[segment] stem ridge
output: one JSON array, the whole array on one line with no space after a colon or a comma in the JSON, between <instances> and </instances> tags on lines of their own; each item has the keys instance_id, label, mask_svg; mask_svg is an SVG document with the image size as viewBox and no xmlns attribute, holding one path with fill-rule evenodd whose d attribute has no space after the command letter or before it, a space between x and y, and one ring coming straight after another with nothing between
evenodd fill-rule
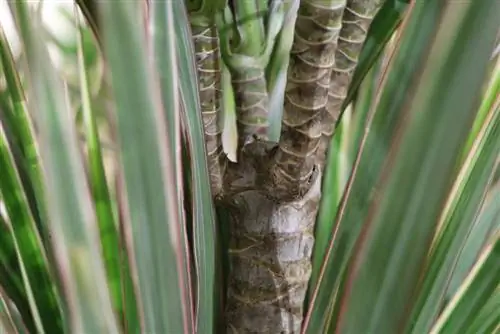
<instances>
[{"instance_id":1,"label":"stem ridge","mask_svg":"<svg viewBox=\"0 0 500 334\"><path fill-rule=\"evenodd\" d=\"M214 197L222 193L223 181L223 176L226 170L227 160L223 151L222 140L222 128L219 126L221 93L220 89L221 75L219 63L219 44L216 25L208 23L205 25L193 24L191 25L196 57L197 71L199 79L199 89L201 108L204 130L205 141L207 152L207 160L212 192Z\"/></svg>"},{"instance_id":2,"label":"stem ridge","mask_svg":"<svg viewBox=\"0 0 500 334\"><path fill-rule=\"evenodd\" d=\"M267 86L264 69L252 67L243 67L236 69L232 69L232 81L236 105L236 111L239 136L244 145L247 143L256 135L259 139L266 139L268 128L268 105L269 103L267 91Z\"/></svg>"},{"instance_id":3,"label":"stem ridge","mask_svg":"<svg viewBox=\"0 0 500 334\"><path fill-rule=\"evenodd\" d=\"M309 0L301 2L298 13L295 29L294 41L292 47L285 94L281 136L277 152L274 157L275 163L272 169L273 184L277 187L277 191L288 199L299 198L308 191L308 181L313 172L314 166L318 163L314 157L319 147L323 129L322 123L327 105L332 70L334 66L338 40L342 26L342 17L345 5L345 0Z\"/></svg>"},{"instance_id":4,"label":"stem ridge","mask_svg":"<svg viewBox=\"0 0 500 334\"><path fill-rule=\"evenodd\" d=\"M346 8L342 20L342 28L338 40L338 46L335 55L335 63L331 73L327 107L323 112L321 116L322 130L322 137L318 153L318 161L326 161L326 154L329 144L341 115L343 102L347 96L349 86L358 62L358 59L367 36L369 27L382 4L382 0L348 0Z\"/></svg>"}]
</instances>

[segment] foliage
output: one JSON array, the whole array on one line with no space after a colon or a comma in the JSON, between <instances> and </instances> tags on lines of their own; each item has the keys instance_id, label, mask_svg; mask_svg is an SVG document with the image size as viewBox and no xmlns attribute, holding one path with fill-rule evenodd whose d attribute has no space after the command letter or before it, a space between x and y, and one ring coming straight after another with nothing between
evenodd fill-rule
<instances>
[{"instance_id":1,"label":"foliage","mask_svg":"<svg viewBox=\"0 0 500 334\"><path fill-rule=\"evenodd\" d=\"M319 1L247 1L243 7L232 1L77 1L59 14L74 27L74 37L64 41L49 32L36 7L23 0L8 3L23 50L19 58L2 20L0 31L0 333L217 333L224 331L226 294L231 267L228 254L233 212L220 202L223 172L243 157L239 151L254 131L276 143L280 139L288 69L297 62L292 43L297 16L304 17L305 7ZM460 3L444 0L407 2L385 1L371 25L341 110L342 117L331 140L316 223L311 277L304 306L303 333L494 333L500 331L500 57L495 51L500 1L488 0ZM258 105L267 107L255 113L244 105L254 94L264 94ZM329 6L354 6L357 1L330 1Z\"/></svg>"}]
</instances>

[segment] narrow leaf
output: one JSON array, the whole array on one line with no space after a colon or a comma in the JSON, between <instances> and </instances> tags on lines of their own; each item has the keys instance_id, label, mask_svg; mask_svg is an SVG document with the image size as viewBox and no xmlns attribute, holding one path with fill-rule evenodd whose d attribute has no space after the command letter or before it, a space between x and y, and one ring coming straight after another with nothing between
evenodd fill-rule
<instances>
[{"instance_id":1,"label":"narrow leaf","mask_svg":"<svg viewBox=\"0 0 500 334\"><path fill-rule=\"evenodd\" d=\"M480 311L476 313L466 332L468 334L488 334L498 332L500 324L500 286L495 291L485 304L481 307Z\"/></svg>"},{"instance_id":2,"label":"narrow leaf","mask_svg":"<svg viewBox=\"0 0 500 334\"><path fill-rule=\"evenodd\" d=\"M207 149L205 145L202 116L199 97L193 45L192 46L186 11L183 5L179 2L174 4L175 22L175 26L179 65L180 87L183 106L182 113L182 120L186 130L188 147L191 157L190 163L191 169L192 205L191 209L193 230L194 252L197 282L196 331L200 333L210 333L214 330L215 300L216 287L215 274L215 254L216 232L215 215L210 188L210 181L206 155Z\"/></svg>"},{"instance_id":3,"label":"narrow leaf","mask_svg":"<svg viewBox=\"0 0 500 334\"><path fill-rule=\"evenodd\" d=\"M495 104L499 104L500 88L500 57L496 63L484 94L479 112L472 129L467 143L464 149L464 153L465 157L466 157L473 145L475 139L483 125L486 119L488 114L491 110L495 108Z\"/></svg>"},{"instance_id":4,"label":"narrow leaf","mask_svg":"<svg viewBox=\"0 0 500 334\"><path fill-rule=\"evenodd\" d=\"M0 194L5 204L8 219L3 224L2 229L7 228L2 233L2 259L8 275L7 279L14 285L4 285L8 292L14 292L15 300L23 303L27 301L31 310L28 319L33 320L36 330L42 333L62 330L62 317L58 299L52 281L44 249L29 206L17 172L13 163L13 158L9 148L2 128L0 128L0 168L2 172L0 179ZM23 290L18 284L23 284ZM21 310L25 311L21 303ZM27 323L31 326L31 320ZM22 298L25 293L26 299Z\"/></svg>"},{"instance_id":5,"label":"narrow leaf","mask_svg":"<svg viewBox=\"0 0 500 334\"><path fill-rule=\"evenodd\" d=\"M357 246L357 251L351 262L343 295L336 330L349 333L372 332L395 332L407 318L406 310L411 309L415 301L412 297L422 272L422 266L439 219L440 213L455 172L455 163L458 159L479 106L477 100L486 71L498 28L495 16L500 4L494 0L457 6L453 2L441 1L436 2L440 24L434 38L427 43L427 57L421 62L422 68L415 80L412 89L407 93L406 120L401 123L396 139L391 144L391 152L386 161L386 167L379 184L379 191L373 201ZM427 3L415 2L415 8L431 8ZM467 76L467 82L460 79Z\"/></svg>"},{"instance_id":6,"label":"narrow leaf","mask_svg":"<svg viewBox=\"0 0 500 334\"><path fill-rule=\"evenodd\" d=\"M66 304L65 315L69 320L69 330L76 332L96 332L105 331L114 334L118 331L112 310L107 287L99 282L105 281L105 273L101 256L96 222L89 190L85 182L85 176L78 146L76 133L68 104L67 96L63 94L66 90L53 68L46 48L43 42L43 28L37 18L29 15L27 3L23 1L16 1L11 6L25 48L26 58L26 69L31 95L28 105L33 112L39 132L40 149L47 187L47 198L50 227L61 282L60 286L63 290Z\"/></svg>"},{"instance_id":7,"label":"narrow leaf","mask_svg":"<svg viewBox=\"0 0 500 334\"><path fill-rule=\"evenodd\" d=\"M443 304L447 285L450 279L452 271L479 212L481 205L492 181L500 148L500 107L488 116L472 150L459 175L449 200L451 204L445 212L445 220L440 227L437 238L434 242L432 252L429 257L425 275L413 313L414 318L410 321L414 333L428 332Z\"/></svg>"},{"instance_id":8,"label":"narrow leaf","mask_svg":"<svg viewBox=\"0 0 500 334\"><path fill-rule=\"evenodd\" d=\"M453 299L449 303L430 333L433 334L441 333L446 334L466 332L467 325L472 323L477 314L479 309L488 302L489 298L494 294L500 280L500 234L497 233L495 240L484 252ZM498 308L495 313L498 314Z\"/></svg>"},{"instance_id":9,"label":"narrow leaf","mask_svg":"<svg viewBox=\"0 0 500 334\"><path fill-rule=\"evenodd\" d=\"M75 15L78 27L77 32L77 50L80 85L80 96L82 104L83 117L84 121L84 130L87 149L90 187L96 210L96 215L99 228L101 244L109 289L116 314L119 315L123 327L129 327L123 322L125 316L124 303L122 292L122 284L131 278L125 273L122 278L120 251L120 244L118 231L113 212L112 203L109 191L104 168L103 155L95 114L92 108L90 92L91 87L87 75L88 65L84 56L86 50L83 38L83 29L79 19L78 13L75 9ZM134 319L135 305L128 304L127 311L128 311L127 322L134 323L138 320Z\"/></svg>"},{"instance_id":10,"label":"narrow leaf","mask_svg":"<svg viewBox=\"0 0 500 334\"><path fill-rule=\"evenodd\" d=\"M482 210L473 227L460 254L460 256L454 269L446 294L446 299L450 300L457 291L464 280L469 273L474 264L479 257L483 249L487 244L487 242L498 227L500 220L500 187L497 186L490 191L488 198L484 202Z\"/></svg>"},{"instance_id":11,"label":"narrow leaf","mask_svg":"<svg viewBox=\"0 0 500 334\"><path fill-rule=\"evenodd\" d=\"M474 82L467 82L471 86L450 85L458 91L450 91L436 87L434 95L424 89L428 83L421 82L423 69L429 71L439 69L438 65L452 52L437 58L439 47L434 42L436 28L453 27L441 24L442 12L447 5L441 2L415 2L403 25L401 37L396 46L396 53L389 65L389 75L384 78L383 90L377 94L376 106L370 114L367 124L369 130L361 142L361 149L339 211L324 265L321 271L319 285L313 292L308 320L304 326L308 333L321 333L330 314L329 306L336 295L331 324L339 330L348 332L381 331L391 331L402 319L405 308L402 304L412 299L403 297L415 286L418 275L414 272L423 259L425 242L430 242L429 236L435 223L436 206L427 208L428 218L420 226L400 223L404 219L414 220L421 215L410 215L409 203L420 204L409 200L413 195L422 197L422 189L419 193L414 186L400 184L400 195L394 187L390 196L381 192L381 184L377 184L377 180L384 175L396 178L394 166L387 161L391 148L394 153L406 151L399 148L399 139L408 128L415 127L407 145L413 142L416 146L407 149L421 154L437 152L436 143L442 141L450 145L446 162L440 167L447 177L435 184L436 191L424 192L436 196L435 206L441 200L453 174L452 166L455 152L473 115L475 94L483 77L485 61L472 64L460 69L474 74ZM356 282L346 280L345 271L363 224L374 219L379 223L383 220L378 206L373 206L380 201L392 198L391 206L384 202L385 212L393 218L387 217L385 228L369 228L364 225L366 238L358 246L364 245L362 255L358 252L358 259L363 262L362 266L354 265L366 274L356 271ZM462 97L464 103L461 107L461 125L454 120L446 125L456 124L455 139L434 139L433 144L424 145L420 138L428 138L423 133L441 134L433 126L443 126L446 117L459 116L448 110L454 110L457 95ZM417 158L409 154L404 158L400 154L398 171L400 180L411 175L416 180L416 172L408 172L418 167L422 168L422 162L413 161L413 166L403 165ZM447 111L433 114L444 118L430 123L432 118L429 113L437 107L427 104L418 107L409 102L421 88L417 102L432 101L443 106ZM466 50L487 53L490 39L474 39L474 43L486 43L480 46L461 46L459 56ZM406 264L414 261L411 268L397 271L399 276L394 276L397 270L385 272L384 265L403 263L403 257ZM402 245L405 235L420 235L420 244L416 240ZM340 299L345 288L350 292L344 299L346 304L342 310ZM450 66L457 66L464 58L451 58ZM391 288L396 286L405 292L390 295ZM414 251L411 257L405 258L403 248L410 252L412 244ZM439 71L440 75L454 73L452 68ZM346 316L340 325L338 320L340 310ZM391 243L405 246L393 251ZM396 254L393 263L385 252ZM430 176L431 159L424 175ZM429 48L432 44L436 50L429 56ZM413 276L401 279L401 273ZM438 95L448 92L441 101ZM399 278L397 286L390 280ZM414 110L427 110L422 115ZM366 321L358 321L361 313ZM418 228L422 235L411 229ZM418 142L415 136L420 130ZM364 248L369 244L370 252ZM462 94L462 90L466 90L468 94ZM357 324L353 317L358 319ZM397 236L402 238L399 242Z\"/></svg>"},{"instance_id":12,"label":"narrow leaf","mask_svg":"<svg viewBox=\"0 0 500 334\"><path fill-rule=\"evenodd\" d=\"M35 321L31 312L30 305L21 274L20 264L18 258L11 227L7 223L6 219L0 213L0 241L2 246L0 249L0 286L3 292L2 293L14 303L20 315L24 320L28 329L32 332L36 331Z\"/></svg>"},{"instance_id":13,"label":"narrow leaf","mask_svg":"<svg viewBox=\"0 0 500 334\"><path fill-rule=\"evenodd\" d=\"M144 313L139 316L144 319L144 332L159 333L183 333L189 330L192 312L185 285L186 281L185 272L186 250L184 246L182 219L179 215L179 193L175 186L179 180L176 179L177 162L172 158L177 155L172 151L171 138L168 132L159 85L154 76L153 59L148 47L144 23L143 3L126 1L120 2L108 2L99 2L104 38L105 51L109 64L116 106L116 113L120 151L125 187L125 209L126 228L130 229L133 248L132 262L134 267L132 271L137 274L138 289L137 297ZM163 100L165 110L173 110L179 116L178 80L176 63L168 60L165 66L169 66L172 79L168 86L162 87L171 98ZM169 26L173 28L173 18L172 2L162 3ZM170 46L169 57L175 57L175 49ZM176 37L169 34L169 41ZM166 33L174 31L170 28Z\"/></svg>"},{"instance_id":14,"label":"narrow leaf","mask_svg":"<svg viewBox=\"0 0 500 334\"><path fill-rule=\"evenodd\" d=\"M33 125L29 115L21 82L16 67L12 51L10 48L2 27L0 25L0 58L7 85L7 92L11 103L0 108L0 119L4 128L6 138L13 152L14 159L23 187L45 247L49 249L47 227L42 224L47 220L44 196L44 189L43 180L39 156L39 150L35 141Z\"/></svg>"}]
</instances>

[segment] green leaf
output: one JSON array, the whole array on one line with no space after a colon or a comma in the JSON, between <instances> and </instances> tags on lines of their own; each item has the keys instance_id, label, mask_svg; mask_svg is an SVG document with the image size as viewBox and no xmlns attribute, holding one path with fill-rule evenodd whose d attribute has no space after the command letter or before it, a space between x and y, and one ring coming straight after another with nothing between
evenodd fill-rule
<instances>
[{"instance_id":1,"label":"green leaf","mask_svg":"<svg viewBox=\"0 0 500 334\"><path fill-rule=\"evenodd\" d=\"M191 79L196 79L196 72L187 72L184 76L180 76L179 64L194 53L193 49L184 50L185 48L179 51L178 44L183 45L190 40L190 34L180 31L175 37L167 33L180 26L188 30L189 24L185 8L181 2L173 3L172 6L157 2L152 6L154 31L153 36L155 47L156 66L160 77L160 85L163 103L166 106L173 104L177 106L176 108L168 107L164 109L170 137L171 152L175 152L170 161L181 161L181 146L181 128L183 103L182 84L188 84L188 89L192 90L191 94L197 96L196 86L192 87L190 83L196 85L196 81ZM176 185L179 197L178 206L179 216L185 220L180 225L182 235L187 235L187 227L182 202L184 190L183 183L183 174L185 170L181 164L174 164L176 171ZM190 310L194 310L192 303L193 298L192 287L191 266L189 254L189 247L185 239L182 246L185 250L184 265L185 274L184 289L189 292L186 301ZM195 326L195 321L192 317L189 321L189 326ZM202 134L201 145L205 145ZM197 196L195 205L198 205L199 198ZM208 188L208 195L210 200L210 188ZM179 37L184 37L179 44ZM194 71L194 62L191 69ZM187 137L191 139L190 133ZM190 313L191 318L194 314Z\"/></svg>"},{"instance_id":2,"label":"green leaf","mask_svg":"<svg viewBox=\"0 0 500 334\"><path fill-rule=\"evenodd\" d=\"M46 183L49 224L59 273L59 286L65 298L65 318L69 320L68 330L75 332L97 332L104 331L116 334L117 329L107 288L101 282L105 281L105 273L100 251L97 228L90 193L85 181L85 175L78 146L76 132L68 105L67 92L52 66L47 50L43 42L43 30L40 22L36 17L29 15L27 3L23 1L16 1L11 7L25 49L27 76L31 95L28 104L33 113L38 130L38 138ZM51 321L51 317L44 317L44 320Z\"/></svg>"},{"instance_id":3,"label":"green leaf","mask_svg":"<svg viewBox=\"0 0 500 334\"><path fill-rule=\"evenodd\" d=\"M225 64L222 62L220 63L221 69L222 102L222 121L223 125L222 142L224 152L229 160L233 162L237 162L238 134L237 124L236 119L237 119L234 92L231 82L231 75L229 70Z\"/></svg>"},{"instance_id":4,"label":"green leaf","mask_svg":"<svg viewBox=\"0 0 500 334\"><path fill-rule=\"evenodd\" d=\"M122 285L131 280L129 273L121 271L121 253L119 235L114 216L112 203L105 174L103 156L95 114L93 110L90 93L91 89L87 74L89 66L88 59L84 56L86 49L83 36L84 30L76 14L77 20L77 50L81 100L84 124L84 129L88 159L89 180L92 196L95 204L96 214L99 230L104 263L106 269L107 281L115 311L121 320L126 320L121 325L134 333L138 328L135 301L126 302L122 293Z\"/></svg>"},{"instance_id":5,"label":"green leaf","mask_svg":"<svg viewBox=\"0 0 500 334\"><path fill-rule=\"evenodd\" d=\"M124 1L120 2L99 2L104 36L105 53L108 60L117 110L116 115L125 189L124 228L133 246L133 271L137 278L138 286L137 297L142 308L140 314L144 327L141 331L159 333L181 333L190 331L192 315L191 305L186 285L190 287L185 268L187 253L183 223L183 218L179 216L179 190L175 186L179 182L177 161L171 158L178 155L171 151L172 145L164 110L173 110L175 115L179 115L179 83L174 35L170 34L166 45L169 58L164 60L162 71L170 70L171 80L160 85L155 75L154 56L147 53L153 45L143 26L143 3ZM171 32L175 26L174 21L173 2L159 2L163 9L167 26ZM169 124L176 121L168 119Z\"/></svg>"},{"instance_id":6,"label":"green leaf","mask_svg":"<svg viewBox=\"0 0 500 334\"><path fill-rule=\"evenodd\" d=\"M433 241L432 251L429 257L424 279L413 312L411 323L411 329L413 333L419 333L428 332L443 305L446 288L451 276L452 270L455 265L468 236L473 227L474 219L479 213L481 204L492 181L496 163L500 149L500 107L488 115L478 136L473 148L458 177L454 188L451 193L450 203L444 212L445 217L437 234L437 240Z\"/></svg>"},{"instance_id":7,"label":"green leaf","mask_svg":"<svg viewBox=\"0 0 500 334\"><path fill-rule=\"evenodd\" d=\"M474 324L476 317L483 316L478 310L483 306L490 306L487 305L491 297L498 294L498 284L500 281L500 235L498 232L495 237L495 241L489 245L473 268L455 296L450 302L443 312L435 325L432 329L431 334L440 333L446 334L459 333L466 333L468 326ZM499 315L498 308L493 311L493 319L498 319ZM498 303L498 297L495 297L495 303ZM498 323L493 325L493 331L498 324Z\"/></svg>"},{"instance_id":8,"label":"green leaf","mask_svg":"<svg viewBox=\"0 0 500 334\"><path fill-rule=\"evenodd\" d=\"M15 303L16 307L27 326L31 332L37 331L34 319L31 313L30 306L21 274L21 271L11 229L1 214L0 215L0 243L2 246L0 249L0 287L2 290L2 294L6 296Z\"/></svg>"},{"instance_id":9,"label":"green leaf","mask_svg":"<svg viewBox=\"0 0 500 334\"><path fill-rule=\"evenodd\" d=\"M454 11L470 7L464 6L446 6L444 1L416 2L404 25L396 56L391 61L389 74L375 109L368 115L367 125L370 129L361 150L361 155L340 207L318 287L313 292L310 309L304 326L309 333L320 333L330 316L330 303L335 299L331 323L335 330L348 333L369 332L391 332L399 328L412 301L411 294L418 281L420 267L428 250L442 203L455 171L455 161L475 111L476 97L481 85L494 36L492 20L479 24L472 20L471 27L461 27L460 33L471 38L455 39L458 29L457 22L462 22L460 14L452 20ZM483 28L481 38L475 35L479 26ZM464 76L471 77L467 82L457 79ZM452 35L444 39L446 31ZM475 62L465 61L474 58Z\"/></svg>"},{"instance_id":10,"label":"green leaf","mask_svg":"<svg viewBox=\"0 0 500 334\"><path fill-rule=\"evenodd\" d=\"M389 149L388 145L398 129L399 120L404 110L402 107L406 98L406 92L410 89L415 72L425 48L424 43L414 43L424 39L432 38L434 28L438 21L433 15L422 15L421 25L416 23L406 28L407 38L399 41L399 51L389 65L389 69L382 69L390 74L384 78L383 89L380 96L373 101L373 105L366 116L365 125L368 130L364 132L359 149L359 156L354 163L354 169L348 184L351 189L346 189L336 215L328 218L334 222L328 236L328 244L322 267L319 273L319 282L311 286L311 297L309 309L303 325L309 334L321 333L325 328L326 323L337 317L330 306L342 281L342 277L368 211L371 200L374 195L375 183L382 170L383 165Z\"/></svg>"},{"instance_id":11,"label":"green leaf","mask_svg":"<svg viewBox=\"0 0 500 334\"><path fill-rule=\"evenodd\" d=\"M324 259L331 237L331 231L333 231L337 209L343 194L345 186L352 170L352 163L356 156L361 140L364 136L366 123L371 106L375 99L375 91L380 74L382 58L379 58L376 63L368 73L361 86L351 112L347 112L342 119L339 128L335 133L330 146L330 150L324 176L321 202L316 222L315 231L315 243L314 248L312 273L309 285L312 289L316 286ZM353 114L352 119L346 127L344 124L344 118L349 118L351 113ZM342 147L339 146L342 141Z\"/></svg>"},{"instance_id":12,"label":"green leaf","mask_svg":"<svg viewBox=\"0 0 500 334\"><path fill-rule=\"evenodd\" d=\"M320 207L317 215L315 229L315 240L313 256L312 272L309 287L314 288L318 280L326 251L329 243L334 222L332 218L336 216L338 206L342 197L344 190L352 168L352 160L348 153L347 147L350 137L350 118L351 110L347 109L347 113L343 117L339 126L331 142L327 159L328 159L322 184L322 194Z\"/></svg>"},{"instance_id":13,"label":"green leaf","mask_svg":"<svg viewBox=\"0 0 500 334\"><path fill-rule=\"evenodd\" d=\"M487 198L484 202L482 210L479 216L476 220L461 252L449 284L446 295L447 300L451 299L470 271L490 237L497 228L500 221L500 188L497 184L490 192Z\"/></svg>"},{"instance_id":14,"label":"green leaf","mask_svg":"<svg viewBox=\"0 0 500 334\"><path fill-rule=\"evenodd\" d=\"M170 161L181 161L182 157L181 153L181 111L182 95L180 89L181 79L178 68L180 60L186 55L177 53L177 36L172 36L168 31L173 31L178 24L183 24L188 27L188 21L185 13L175 12L175 8L180 6L184 9L181 3L169 4L155 1L151 7L151 23L153 27L152 35L155 64L158 71L162 102L164 106L165 117L167 123L171 156ZM175 186L178 198L178 217L182 218L179 225L181 235L187 235L186 223L182 201L184 196L183 177L184 170L183 164L172 164L175 174ZM186 239L180 239L186 255L183 259L184 281L180 282L187 293L185 300L186 306L189 310L195 310L192 304L192 280L189 259L189 251ZM190 318L188 323L190 330L195 323L194 318ZM194 317L194 313L188 312L189 317Z\"/></svg>"},{"instance_id":15,"label":"green leaf","mask_svg":"<svg viewBox=\"0 0 500 334\"><path fill-rule=\"evenodd\" d=\"M59 307L59 303L51 279L44 249L22 186L13 162L13 158L2 130L0 130L0 168L2 172L0 179L0 194L5 204L8 221L3 222L2 230L2 271L6 270L8 275L2 283L8 293L14 293L13 298L21 303L21 311L27 311L22 304L28 302L30 310L30 315L22 314L30 320L27 325L31 325L32 318L36 331L41 333L62 331L62 319ZM24 285L22 290L20 284Z\"/></svg>"},{"instance_id":16,"label":"green leaf","mask_svg":"<svg viewBox=\"0 0 500 334\"><path fill-rule=\"evenodd\" d=\"M14 59L4 32L0 25L0 58L6 81L8 90L8 96L11 103L4 104L0 109L0 119L2 123L7 141L13 153L14 158L14 162L18 171L29 205L46 249L50 249L48 242L48 235L46 226L42 226L43 222L47 220L44 198L44 189L42 173L39 158L39 151L35 140L33 126L26 106L24 93L16 67Z\"/></svg>"},{"instance_id":17,"label":"green leaf","mask_svg":"<svg viewBox=\"0 0 500 334\"><path fill-rule=\"evenodd\" d=\"M180 81L181 101L183 106L182 111L182 120L186 132L188 148L190 153L191 187L192 204L191 208L193 241L197 283L196 294L197 298L196 305L196 333L211 333L214 329L214 316L216 292L215 269L215 245L217 237L216 233L215 214L212 199L206 156L206 151L198 88L193 46L186 10L181 2L174 4L175 21L176 41Z\"/></svg>"},{"instance_id":18,"label":"green leaf","mask_svg":"<svg viewBox=\"0 0 500 334\"><path fill-rule=\"evenodd\" d=\"M500 57L496 63L493 69L490 81L489 81L485 92L482 101L481 106L479 110L478 115L475 121L467 143L464 149L464 156L466 157L468 153L471 149L475 139L477 136L485 121L490 110L494 108L494 104L497 103L500 92Z\"/></svg>"},{"instance_id":19,"label":"green leaf","mask_svg":"<svg viewBox=\"0 0 500 334\"><path fill-rule=\"evenodd\" d=\"M477 97L480 93L497 31L496 13L500 8L496 0L457 6L438 1L434 4L415 3L415 11L428 9L440 16L440 24L434 38L427 42L427 56L421 63L424 67L415 78L413 89L407 92L406 121L401 123L398 136L391 144L391 153L387 159L384 173L379 182L379 190L374 200L358 243L357 250L349 266L346 284L341 301L337 329L347 333L374 332L392 332L400 328L402 321L407 321L406 311L414 306L415 301L412 297L422 274L422 264L426 257L440 217L440 210L446 199L450 183L455 172L455 163L460 156L462 146L465 142L474 116L478 109ZM466 82L460 78L468 77Z\"/></svg>"},{"instance_id":20,"label":"green leaf","mask_svg":"<svg viewBox=\"0 0 500 334\"><path fill-rule=\"evenodd\" d=\"M266 75L269 97L269 141L279 142L281 129L281 122L283 110L284 94L286 83L287 71L289 63L290 51L292 46L294 35L294 28L300 1L298 0L285 2L284 9L285 15L283 25L277 36L276 44L273 49L269 63L266 69Z\"/></svg>"},{"instance_id":21,"label":"green leaf","mask_svg":"<svg viewBox=\"0 0 500 334\"><path fill-rule=\"evenodd\" d=\"M362 140L365 134L368 116L372 107L376 101L376 94L380 88L378 84L383 74L382 71L384 68L385 62L392 52L392 48L386 48L385 52L377 60L368 72L360 86L355 99L353 102L353 119L352 124L349 130L349 155L354 159L358 152Z\"/></svg>"},{"instance_id":22,"label":"green leaf","mask_svg":"<svg viewBox=\"0 0 500 334\"><path fill-rule=\"evenodd\" d=\"M500 289L498 286L496 290L493 294L481 308L479 312L477 312L474 318L471 322L466 332L468 334L487 334L494 333L499 330L500 322Z\"/></svg>"}]
</instances>

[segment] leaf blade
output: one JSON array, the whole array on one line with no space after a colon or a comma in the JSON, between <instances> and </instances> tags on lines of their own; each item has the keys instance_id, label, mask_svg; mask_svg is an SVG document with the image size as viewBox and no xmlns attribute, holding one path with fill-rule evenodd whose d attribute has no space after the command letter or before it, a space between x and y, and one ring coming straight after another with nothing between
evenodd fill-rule
<instances>
[{"instance_id":1,"label":"leaf blade","mask_svg":"<svg viewBox=\"0 0 500 334\"><path fill-rule=\"evenodd\" d=\"M37 38L37 32L43 31L37 18L29 17L26 1L18 1L11 6L26 52L26 60L28 78L33 95L29 105L33 110L39 130L40 149L48 193L47 200L50 225L57 264L61 280L61 287L66 303L65 314L69 320L69 327L74 331L97 331L104 330L114 333L118 332L112 311L108 293L104 286L97 283L105 279L104 270L100 255L93 211L90 195L84 182L85 178L82 163L78 154L76 132L68 111L67 97L62 94L66 90L53 68L42 38Z\"/></svg>"},{"instance_id":2,"label":"leaf blade","mask_svg":"<svg viewBox=\"0 0 500 334\"><path fill-rule=\"evenodd\" d=\"M175 21L175 28L177 39L179 66L181 99L183 104L182 113L182 120L185 128L190 159L191 180L193 243L197 283L196 332L209 333L213 331L215 327L214 321L216 292L215 271L215 249L217 240L215 214L210 187L210 180L207 162L207 151L205 145L202 116L200 104L193 45L192 46L187 16L184 6L180 3L175 3L174 8L175 16L180 19Z\"/></svg>"},{"instance_id":3,"label":"leaf blade","mask_svg":"<svg viewBox=\"0 0 500 334\"><path fill-rule=\"evenodd\" d=\"M185 249L183 248L182 219L179 215L179 193L175 187L177 167L173 157L171 138L167 128L159 87L153 74L154 69L149 46L150 34L145 38L143 8L139 2L99 2L103 26L105 51L111 70L111 77L117 110L117 120L121 159L123 168L126 228L130 230L133 254L132 260L138 283L137 297L144 313L138 316L144 320L145 332L162 332L183 333L190 327L189 321L191 312L184 282ZM166 88L171 96L171 100L164 100L164 108L175 110L179 108L177 73L175 62L169 61L166 66L171 68L172 80ZM172 22L172 1L164 4L169 21Z\"/></svg>"},{"instance_id":4,"label":"leaf blade","mask_svg":"<svg viewBox=\"0 0 500 334\"><path fill-rule=\"evenodd\" d=\"M457 190L450 193L453 197L451 207L446 214L445 220L439 228L437 239L433 243L433 249L428 260L429 264L425 272L425 277L413 312L412 329L414 333L428 332L433 322L437 317L445 296L446 288L451 277L454 266L459 257L468 236L473 227L474 218L479 214L480 208L493 177L495 170L495 163L498 158L498 152L500 152L500 108L490 114L487 118L467 161L456 182Z\"/></svg>"},{"instance_id":5,"label":"leaf blade","mask_svg":"<svg viewBox=\"0 0 500 334\"><path fill-rule=\"evenodd\" d=\"M398 329L402 321L408 321L404 311L414 306L411 297L420 277L422 264L425 259L440 213L441 206L446 197L451 178L455 171L455 162L460 156L461 146L465 141L478 106L476 97L479 92L486 73L487 64L494 44L497 26L490 11L500 9L495 1L456 6L446 2L439 3L440 25L435 38L429 41L427 58L423 62L424 70L417 78L414 91L409 94L407 121L400 127L399 140L392 143L391 154L388 158L385 174L381 180L381 190L372 206L372 210L367 219L357 253L352 261L339 319L337 330L352 332L391 332ZM466 83L460 82L459 77L467 77L471 80ZM416 2L415 6L425 8L426 4ZM367 320L363 324L358 321L360 316ZM471 56L478 61L473 63L468 62ZM480 30L477 25L479 21L484 22Z\"/></svg>"},{"instance_id":6,"label":"leaf blade","mask_svg":"<svg viewBox=\"0 0 500 334\"><path fill-rule=\"evenodd\" d=\"M500 235L497 233L495 240L492 244L487 247L467 278L454 298L448 305L435 325L432 329L431 333L457 333L467 329L467 325L473 321L477 314L477 309L481 306L485 304L498 287L498 283L500 280Z\"/></svg>"}]
</instances>

